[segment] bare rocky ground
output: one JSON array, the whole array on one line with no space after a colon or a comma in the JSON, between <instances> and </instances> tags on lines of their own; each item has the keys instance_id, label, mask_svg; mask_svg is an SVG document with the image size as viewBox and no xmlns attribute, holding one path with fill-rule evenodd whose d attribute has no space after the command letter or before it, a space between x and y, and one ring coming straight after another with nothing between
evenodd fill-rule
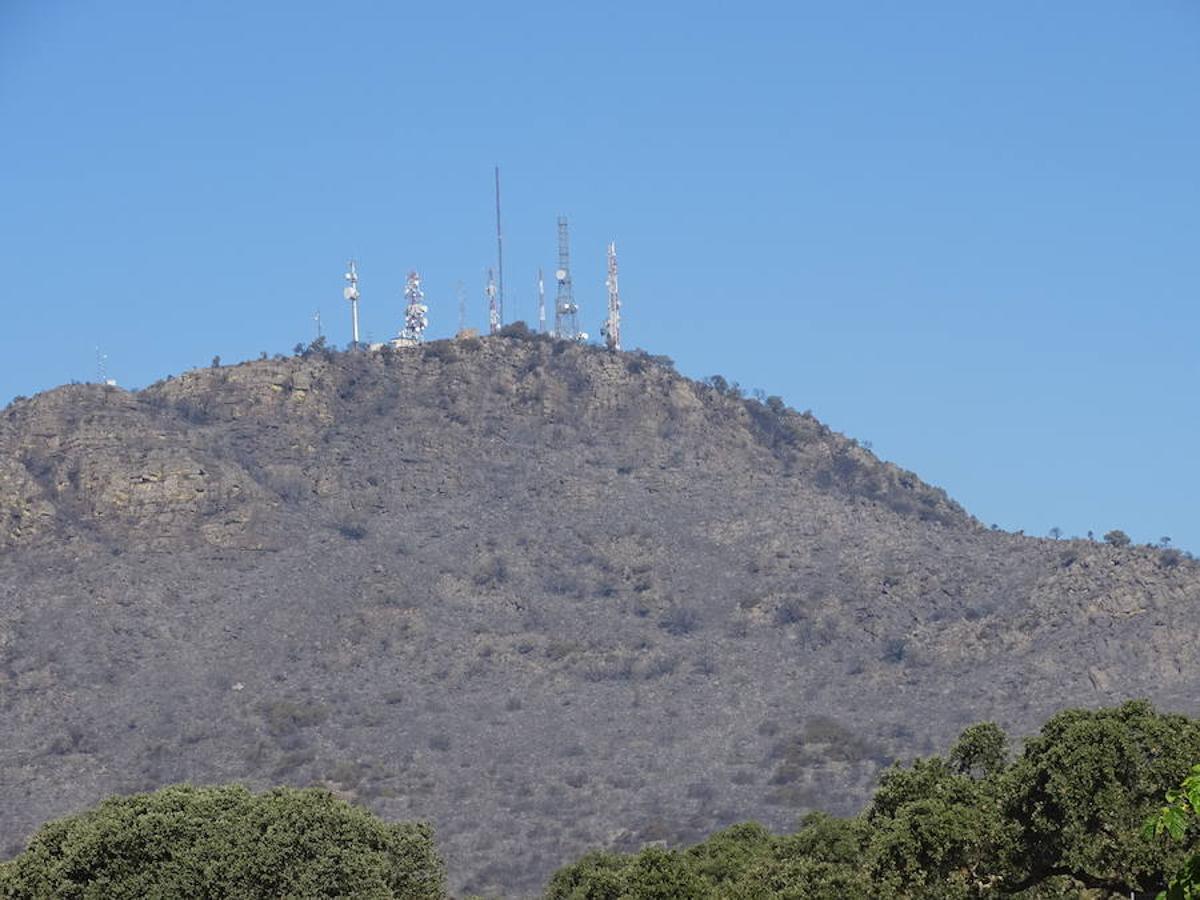
<instances>
[{"instance_id":1,"label":"bare rocky ground","mask_svg":"<svg viewBox=\"0 0 1200 900\"><path fill-rule=\"evenodd\" d=\"M516 335L376 354L322 354L190 372L135 393L79 384L15 402L0 417L0 856L15 855L36 825L118 793L179 781L326 784L391 818L433 821L457 892L508 896L535 893L553 869L588 849L692 840L745 818L788 829L809 809L855 812L890 761L943 749L965 724L989 718L1022 736L1059 708L1149 697L1166 710L1200 713L1200 568L1172 551L1029 538L985 529L942 493L777 401L760 402L687 380L645 354L618 354Z\"/></svg>"}]
</instances>

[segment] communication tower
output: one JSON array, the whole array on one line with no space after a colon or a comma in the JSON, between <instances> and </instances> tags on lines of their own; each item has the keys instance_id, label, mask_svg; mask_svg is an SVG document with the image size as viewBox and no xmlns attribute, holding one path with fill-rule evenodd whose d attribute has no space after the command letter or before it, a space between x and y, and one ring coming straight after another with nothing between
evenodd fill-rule
<instances>
[{"instance_id":1,"label":"communication tower","mask_svg":"<svg viewBox=\"0 0 1200 900\"><path fill-rule=\"evenodd\" d=\"M409 271L404 292L406 300L405 326L394 343L399 346L410 346L422 343L424 333L428 325L428 320L427 316L428 308L424 301L424 297L419 274L415 271Z\"/></svg>"},{"instance_id":2,"label":"communication tower","mask_svg":"<svg viewBox=\"0 0 1200 900\"><path fill-rule=\"evenodd\" d=\"M352 317L352 348L357 348L359 344L359 333L358 302L359 298L358 279L355 261L351 259L348 264L348 271L343 275L348 284L344 289L344 298L351 303Z\"/></svg>"},{"instance_id":3,"label":"communication tower","mask_svg":"<svg viewBox=\"0 0 1200 900\"><path fill-rule=\"evenodd\" d=\"M117 386L117 381L109 376L107 368L108 357L106 353L102 352L101 348L97 344L96 349L97 383L107 386Z\"/></svg>"},{"instance_id":4,"label":"communication tower","mask_svg":"<svg viewBox=\"0 0 1200 900\"><path fill-rule=\"evenodd\" d=\"M501 329L501 320L500 313L497 302L497 288L493 270L489 268L485 294L488 300L489 320L489 334L496 334Z\"/></svg>"},{"instance_id":5,"label":"communication tower","mask_svg":"<svg viewBox=\"0 0 1200 900\"><path fill-rule=\"evenodd\" d=\"M586 333L580 332L578 326L578 305L574 302L570 269L568 227L567 218L560 216L558 220L558 247L559 255L558 268L555 274L557 285L554 334L556 338L574 341L585 341L587 337Z\"/></svg>"},{"instance_id":6,"label":"communication tower","mask_svg":"<svg viewBox=\"0 0 1200 900\"><path fill-rule=\"evenodd\" d=\"M608 296L608 315L605 323L601 330L607 348L611 351L620 351L620 311L621 305L618 284L618 269L615 242L609 242L607 254L607 275L606 284Z\"/></svg>"},{"instance_id":7,"label":"communication tower","mask_svg":"<svg viewBox=\"0 0 1200 900\"><path fill-rule=\"evenodd\" d=\"M539 266L537 280L538 310L538 332L544 334L546 331L546 319L545 294L543 274L541 267Z\"/></svg>"},{"instance_id":8,"label":"communication tower","mask_svg":"<svg viewBox=\"0 0 1200 900\"><path fill-rule=\"evenodd\" d=\"M314 312L314 320L316 328L317 338L319 341L323 336L321 314L319 309Z\"/></svg>"},{"instance_id":9,"label":"communication tower","mask_svg":"<svg viewBox=\"0 0 1200 900\"><path fill-rule=\"evenodd\" d=\"M498 256L497 260L498 268L498 282L496 306L499 325L502 326L504 321L504 291L503 268L503 251L501 221L500 180L499 167L495 166L495 173L496 225ZM498 329L493 327L493 333Z\"/></svg>"}]
</instances>

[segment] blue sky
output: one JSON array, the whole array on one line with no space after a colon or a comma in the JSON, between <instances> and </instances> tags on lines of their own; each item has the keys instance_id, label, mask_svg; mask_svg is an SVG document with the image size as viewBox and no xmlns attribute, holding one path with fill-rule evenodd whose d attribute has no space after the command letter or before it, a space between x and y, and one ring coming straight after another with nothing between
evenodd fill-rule
<instances>
[{"instance_id":1,"label":"blue sky","mask_svg":"<svg viewBox=\"0 0 1200 900\"><path fill-rule=\"evenodd\" d=\"M189 367L283 351L312 336L318 307L333 342L349 341L349 313L340 295L345 259L360 260L363 331L381 340L400 328L404 272L423 273L434 337L457 327L456 283L468 290L470 325L484 325L483 274L495 257L491 166L502 166L508 318L535 318L535 269L555 265L555 215L571 218L575 288L586 330L599 331L607 240L619 244L626 343L670 356L691 376L715 374L779 395L947 490L985 522L1034 533L1122 530L1200 551L1197 388L1200 377L1200 4L1194 0L1009 2L604 3L130 2L0 0L0 400L95 376L97 345L121 385L136 387Z\"/></svg>"}]
</instances>

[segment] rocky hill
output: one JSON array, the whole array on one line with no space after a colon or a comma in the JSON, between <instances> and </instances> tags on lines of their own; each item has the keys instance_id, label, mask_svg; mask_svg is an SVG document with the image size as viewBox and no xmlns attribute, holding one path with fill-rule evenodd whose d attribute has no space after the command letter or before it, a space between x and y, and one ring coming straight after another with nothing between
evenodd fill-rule
<instances>
[{"instance_id":1,"label":"rocky hill","mask_svg":"<svg viewBox=\"0 0 1200 900\"><path fill-rule=\"evenodd\" d=\"M694 840L729 822L753 818L784 829L810 809L854 811L889 761L941 749L966 723L990 718L1023 735L1057 709L1148 696L1166 710L1200 711L1200 566L1172 551L1037 539L985 529L941 492L775 399L748 400L718 379L706 385L680 378L664 361L536 338L514 328L512 335L376 353L322 353L190 372L133 393L102 386L74 385L16 402L0 415L0 806L0 852L15 855L34 826L109 795L177 781L326 784L391 818L434 822L456 891L510 896L536 892L551 870L587 849Z\"/></svg>"}]
</instances>

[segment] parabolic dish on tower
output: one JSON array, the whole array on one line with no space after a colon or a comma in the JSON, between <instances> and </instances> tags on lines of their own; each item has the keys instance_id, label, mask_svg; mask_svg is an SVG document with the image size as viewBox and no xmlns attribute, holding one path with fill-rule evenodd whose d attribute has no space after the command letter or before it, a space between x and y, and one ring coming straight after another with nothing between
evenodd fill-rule
<instances>
[{"instance_id":1,"label":"parabolic dish on tower","mask_svg":"<svg viewBox=\"0 0 1200 900\"><path fill-rule=\"evenodd\" d=\"M558 269L555 274L555 276L558 282L565 282L567 278L567 271L564 269Z\"/></svg>"}]
</instances>

